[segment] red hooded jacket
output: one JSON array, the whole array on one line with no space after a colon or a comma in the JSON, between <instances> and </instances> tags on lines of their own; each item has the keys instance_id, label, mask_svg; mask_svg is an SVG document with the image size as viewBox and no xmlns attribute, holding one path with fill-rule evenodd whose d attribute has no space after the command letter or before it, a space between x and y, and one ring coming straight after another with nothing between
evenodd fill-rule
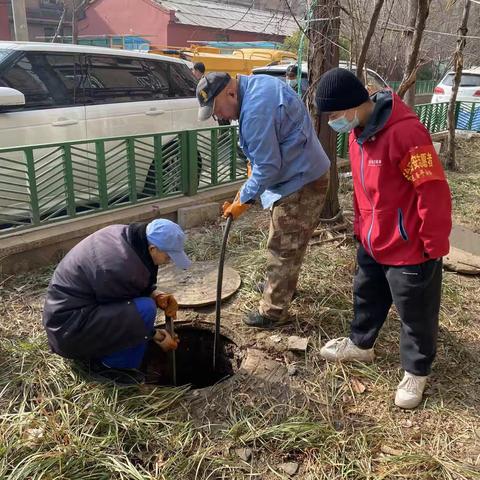
<instances>
[{"instance_id":1,"label":"red hooded jacket","mask_svg":"<svg viewBox=\"0 0 480 480\"><path fill-rule=\"evenodd\" d=\"M355 219L354 232L368 253L380 264L396 266L421 264L429 259L445 256L449 251L449 236L451 229L451 196L441 163L434 149L429 133L410 108L391 90L377 92L372 98L375 103L374 111L364 129L356 128L349 136L349 151L353 178Z\"/></svg>"}]
</instances>

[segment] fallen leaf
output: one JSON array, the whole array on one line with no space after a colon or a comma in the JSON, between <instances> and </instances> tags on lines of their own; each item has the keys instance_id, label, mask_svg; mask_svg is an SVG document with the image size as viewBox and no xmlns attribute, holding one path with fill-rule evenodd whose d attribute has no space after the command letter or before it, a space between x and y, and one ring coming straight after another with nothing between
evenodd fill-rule
<instances>
[{"instance_id":1,"label":"fallen leaf","mask_svg":"<svg viewBox=\"0 0 480 480\"><path fill-rule=\"evenodd\" d=\"M366 389L366 387L361 381L354 377L354 378L351 379L351 385L352 389L355 393L360 394L364 393Z\"/></svg>"},{"instance_id":2,"label":"fallen leaf","mask_svg":"<svg viewBox=\"0 0 480 480\"><path fill-rule=\"evenodd\" d=\"M279 468L289 475L294 475L298 472L299 466L299 464L295 462L287 462L289 463L285 463L278 465Z\"/></svg>"},{"instance_id":3,"label":"fallen leaf","mask_svg":"<svg viewBox=\"0 0 480 480\"><path fill-rule=\"evenodd\" d=\"M248 448L238 448L234 450L236 451L235 452L240 459L246 462L249 462L252 456L252 450Z\"/></svg>"}]
</instances>

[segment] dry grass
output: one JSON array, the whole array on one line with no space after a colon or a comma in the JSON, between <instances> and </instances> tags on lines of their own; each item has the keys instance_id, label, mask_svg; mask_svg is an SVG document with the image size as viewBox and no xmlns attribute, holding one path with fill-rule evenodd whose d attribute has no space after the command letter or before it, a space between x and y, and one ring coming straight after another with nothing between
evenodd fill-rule
<instances>
[{"instance_id":1,"label":"dry grass","mask_svg":"<svg viewBox=\"0 0 480 480\"><path fill-rule=\"evenodd\" d=\"M457 139L457 160L459 164L459 172L449 172L449 180L455 205L454 220L467 226L478 233L480 233L480 184L479 180L480 164L480 137L477 136L468 140L463 138Z\"/></svg>"},{"instance_id":2,"label":"dry grass","mask_svg":"<svg viewBox=\"0 0 480 480\"><path fill-rule=\"evenodd\" d=\"M423 403L416 411L403 412L393 406L393 395L401 374L398 357L399 325L396 313L392 312L377 343L377 361L372 365L332 365L321 360L318 349L327 339L347 333L351 316L351 288L355 247L349 242L324 244L310 248L299 284L299 296L292 304L293 324L279 332L284 337L293 333L310 337L310 347L306 357L294 356L269 340L270 334L243 328L240 315L255 307L260 297L253 286L264 277L268 214L255 209L234 225L229 244L229 260L242 273L243 285L237 296L225 306L223 320L248 345L255 346L280 363L296 363L298 375L270 382L244 374L212 392L193 395L180 389L150 388L117 388L87 382L73 371L68 363L49 353L40 322L43 295L52 269L0 280L0 478L16 480L25 479L267 479L289 478L278 465L291 461L300 463L299 479L480 479L480 363L480 306L478 300L480 280L446 273L437 362ZM478 206L479 173L458 173L450 177L455 198L456 216L478 227L478 218L470 211ZM217 258L221 239L221 224L197 229L190 236L188 250L198 260ZM252 449L252 459L245 463L234 451L241 447ZM211 318L211 313L199 313L201 317ZM348 196L348 184L341 190Z\"/></svg>"}]
</instances>

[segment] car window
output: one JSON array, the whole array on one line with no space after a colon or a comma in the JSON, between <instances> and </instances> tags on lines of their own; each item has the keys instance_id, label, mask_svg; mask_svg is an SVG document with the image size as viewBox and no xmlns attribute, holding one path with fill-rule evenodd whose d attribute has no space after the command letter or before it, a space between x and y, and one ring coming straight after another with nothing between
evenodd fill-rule
<instances>
[{"instance_id":1,"label":"car window","mask_svg":"<svg viewBox=\"0 0 480 480\"><path fill-rule=\"evenodd\" d=\"M79 81L79 65L76 60L76 56L72 54L52 55L39 52L27 52L0 76L0 85L16 89L23 93L25 97L25 105L20 108L15 106L15 110L24 109L36 109L72 106L75 102L76 89Z\"/></svg>"},{"instance_id":2,"label":"car window","mask_svg":"<svg viewBox=\"0 0 480 480\"><path fill-rule=\"evenodd\" d=\"M152 78L151 73L141 60L127 57L102 55L87 55L88 72L82 85L85 91L85 97L88 103L98 104L131 102L151 100L153 95Z\"/></svg>"},{"instance_id":3,"label":"car window","mask_svg":"<svg viewBox=\"0 0 480 480\"><path fill-rule=\"evenodd\" d=\"M171 96L178 98L195 97L196 87L196 82L189 68L184 64L169 62L170 83L171 87Z\"/></svg>"},{"instance_id":4,"label":"car window","mask_svg":"<svg viewBox=\"0 0 480 480\"><path fill-rule=\"evenodd\" d=\"M0 50L0 63L8 56L13 52L10 50Z\"/></svg>"},{"instance_id":5,"label":"car window","mask_svg":"<svg viewBox=\"0 0 480 480\"><path fill-rule=\"evenodd\" d=\"M460 87L476 87L480 86L480 75L476 74L462 74L460 82ZM447 74L442 83L447 86L453 86L454 74L450 73L451 74Z\"/></svg>"},{"instance_id":6,"label":"car window","mask_svg":"<svg viewBox=\"0 0 480 480\"><path fill-rule=\"evenodd\" d=\"M171 95L170 91L171 89L169 81L169 70L167 62L155 61L151 61L149 60L145 62L146 67L149 69L151 77L151 84L153 91L153 98L158 99L162 99L167 98Z\"/></svg>"},{"instance_id":7,"label":"car window","mask_svg":"<svg viewBox=\"0 0 480 480\"><path fill-rule=\"evenodd\" d=\"M57 85L60 85L62 90L64 90L64 95L71 99L70 103L83 103L83 97L79 87L83 80L82 68L80 64L79 56L74 54L45 54L46 63L55 75L57 80Z\"/></svg>"}]
</instances>

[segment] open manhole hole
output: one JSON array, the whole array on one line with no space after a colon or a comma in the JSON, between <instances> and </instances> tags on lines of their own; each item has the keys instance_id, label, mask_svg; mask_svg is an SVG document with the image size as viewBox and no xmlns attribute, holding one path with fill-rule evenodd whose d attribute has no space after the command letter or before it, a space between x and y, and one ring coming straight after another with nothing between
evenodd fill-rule
<instances>
[{"instance_id":1,"label":"open manhole hole","mask_svg":"<svg viewBox=\"0 0 480 480\"><path fill-rule=\"evenodd\" d=\"M175 353L177 386L190 385L195 389L204 388L225 380L235 374L240 367L242 360L242 351L233 340L222 334L220 336L219 354L215 371L213 367L214 332L210 326L200 325L189 325L175 324L175 331L180 338L180 343ZM163 352L161 348L154 342L150 341L141 367L146 376L146 383L168 386L173 386L172 365L172 354Z\"/></svg>"}]
</instances>

